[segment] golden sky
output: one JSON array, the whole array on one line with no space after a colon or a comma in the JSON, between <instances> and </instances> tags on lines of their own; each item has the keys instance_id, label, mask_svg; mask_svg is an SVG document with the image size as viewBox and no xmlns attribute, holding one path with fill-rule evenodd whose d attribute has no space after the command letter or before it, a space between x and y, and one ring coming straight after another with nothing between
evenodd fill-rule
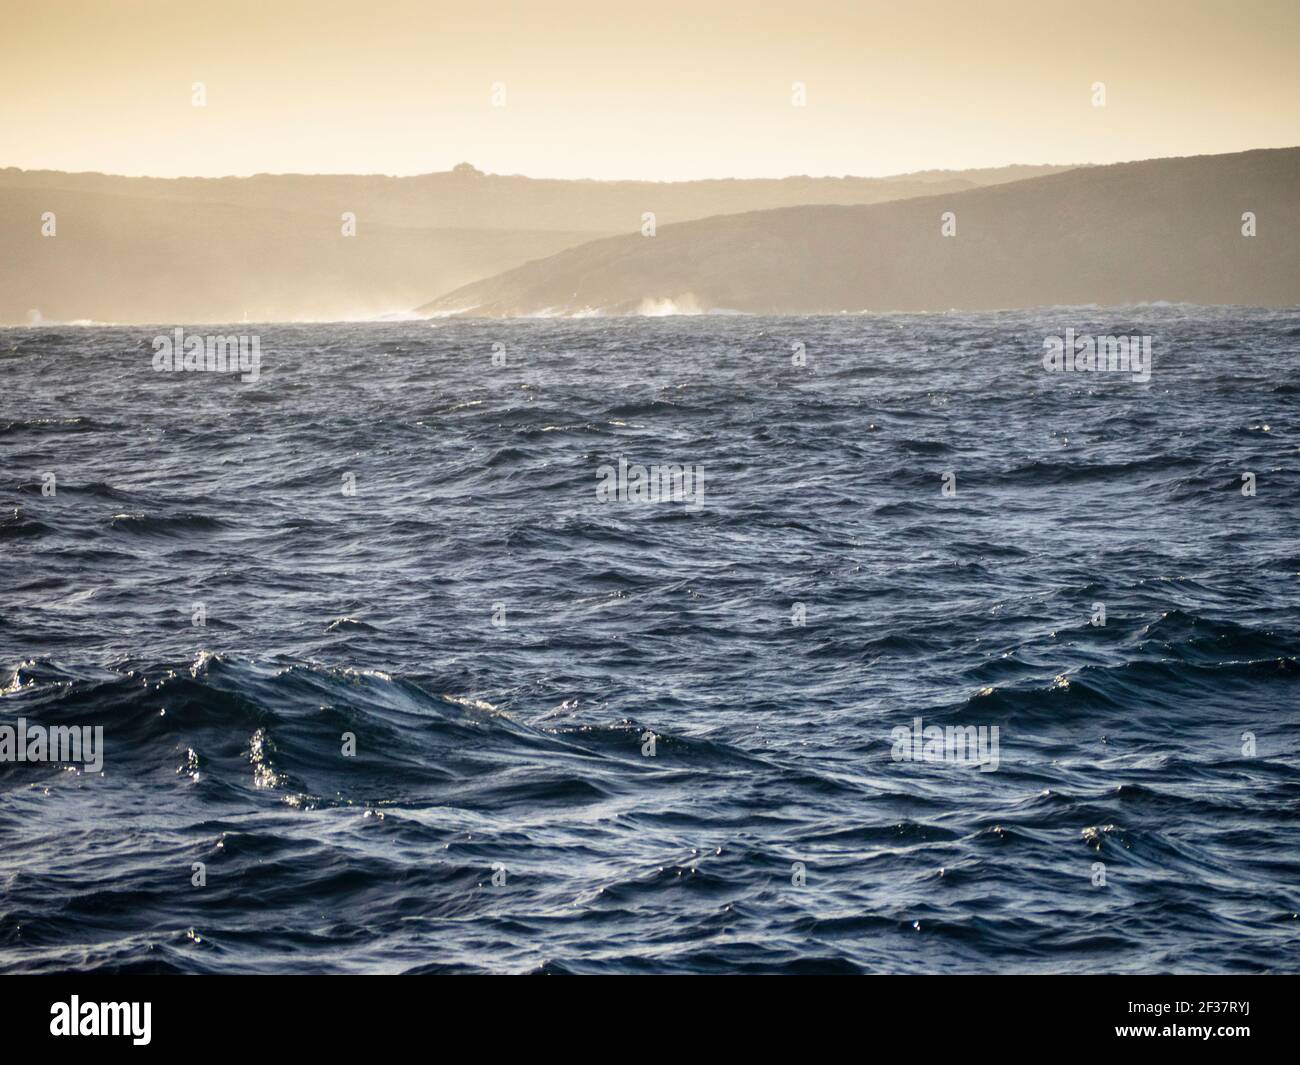
<instances>
[{"instance_id":1,"label":"golden sky","mask_svg":"<svg viewBox=\"0 0 1300 1065\"><path fill-rule=\"evenodd\" d=\"M658 179L888 173L1022 163L1102 162L1300 145L1300 0L910 0L845 2L498 0L0 0L0 166L172 176L283 172L422 173L469 161L485 171L535 176ZM205 83L207 107L191 105L192 83ZM794 82L806 84L806 107L790 103ZM1106 85L1106 107L1092 106L1092 84ZM505 85L505 107L493 106L493 83Z\"/></svg>"}]
</instances>

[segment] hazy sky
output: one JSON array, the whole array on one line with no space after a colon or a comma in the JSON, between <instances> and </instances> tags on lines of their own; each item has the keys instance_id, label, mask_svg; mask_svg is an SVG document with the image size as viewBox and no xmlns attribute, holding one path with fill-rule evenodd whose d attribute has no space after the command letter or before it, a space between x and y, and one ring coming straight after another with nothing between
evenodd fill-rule
<instances>
[{"instance_id":1,"label":"hazy sky","mask_svg":"<svg viewBox=\"0 0 1300 1065\"><path fill-rule=\"evenodd\" d=\"M867 175L1024 162L1103 162L1300 144L1300 0L1024 0L896 0L892 2L688 2L415 0L0 0L0 165L170 176L295 172L427 173L467 160L486 171L553 177L682 179L714 176ZM807 106L791 106L793 82L806 83ZM1107 106L1092 107L1091 85L1105 82ZM206 84L207 107L191 104L193 82ZM505 84L505 107L493 107L493 83Z\"/></svg>"}]
</instances>

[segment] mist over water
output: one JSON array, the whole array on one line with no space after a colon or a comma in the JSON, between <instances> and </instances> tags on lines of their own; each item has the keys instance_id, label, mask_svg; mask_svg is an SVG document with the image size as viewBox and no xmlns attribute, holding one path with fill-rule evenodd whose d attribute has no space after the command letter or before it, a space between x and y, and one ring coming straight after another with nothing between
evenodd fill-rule
<instances>
[{"instance_id":1,"label":"mist over water","mask_svg":"<svg viewBox=\"0 0 1300 1065\"><path fill-rule=\"evenodd\" d=\"M173 327L0 329L0 724L103 726L104 773L0 761L0 970L260 972L1294 971L1300 960L1299 382L1300 311L1149 307L801 318L711 317L229 327L260 335L261 374L155 372L152 339ZM1152 375L1045 372L1044 338L1077 333L1151 336ZM598 500L599 468L620 463L702 467L704 506ZM894 731L922 724L999 730L997 768L897 759Z\"/></svg>"}]
</instances>

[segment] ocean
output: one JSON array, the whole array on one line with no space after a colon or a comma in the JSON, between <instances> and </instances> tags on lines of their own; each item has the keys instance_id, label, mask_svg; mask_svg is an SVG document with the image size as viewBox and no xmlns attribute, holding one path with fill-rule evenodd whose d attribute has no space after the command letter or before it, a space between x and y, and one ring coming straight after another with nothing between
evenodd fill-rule
<instances>
[{"instance_id":1,"label":"ocean","mask_svg":"<svg viewBox=\"0 0 1300 1065\"><path fill-rule=\"evenodd\" d=\"M1300 964L1300 360L1300 311L1148 306L768 319L738 316L187 327L184 333L255 336L257 372L155 369L159 345L176 327L49 326L0 329L0 727L0 903L0 972L1041 973L1294 971ZM1148 338L1150 371L1049 371L1044 355L1065 335Z\"/></svg>"}]
</instances>

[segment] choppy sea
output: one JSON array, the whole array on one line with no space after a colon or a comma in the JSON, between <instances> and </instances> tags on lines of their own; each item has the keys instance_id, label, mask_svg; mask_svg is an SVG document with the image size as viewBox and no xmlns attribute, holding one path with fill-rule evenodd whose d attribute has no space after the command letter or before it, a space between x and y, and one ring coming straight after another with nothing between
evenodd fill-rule
<instances>
[{"instance_id":1,"label":"choppy sea","mask_svg":"<svg viewBox=\"0 0 1300 1065\"><path fill-rule=\"evenodd\" d=\"M1300 968L1300 311L1155 307L801 318L706 317L191 327L189 333L256 334L260 374L155 371L155 340L174 326L0 329L0 727L102 729L102 764L0 761L0 972L1258 972ZM1045 371L1044 339L1066 332L1151 337L1151 374ZM600 491L622 467L680 466L696 477L692 499Z\"/></svg>"}]
</instances>

